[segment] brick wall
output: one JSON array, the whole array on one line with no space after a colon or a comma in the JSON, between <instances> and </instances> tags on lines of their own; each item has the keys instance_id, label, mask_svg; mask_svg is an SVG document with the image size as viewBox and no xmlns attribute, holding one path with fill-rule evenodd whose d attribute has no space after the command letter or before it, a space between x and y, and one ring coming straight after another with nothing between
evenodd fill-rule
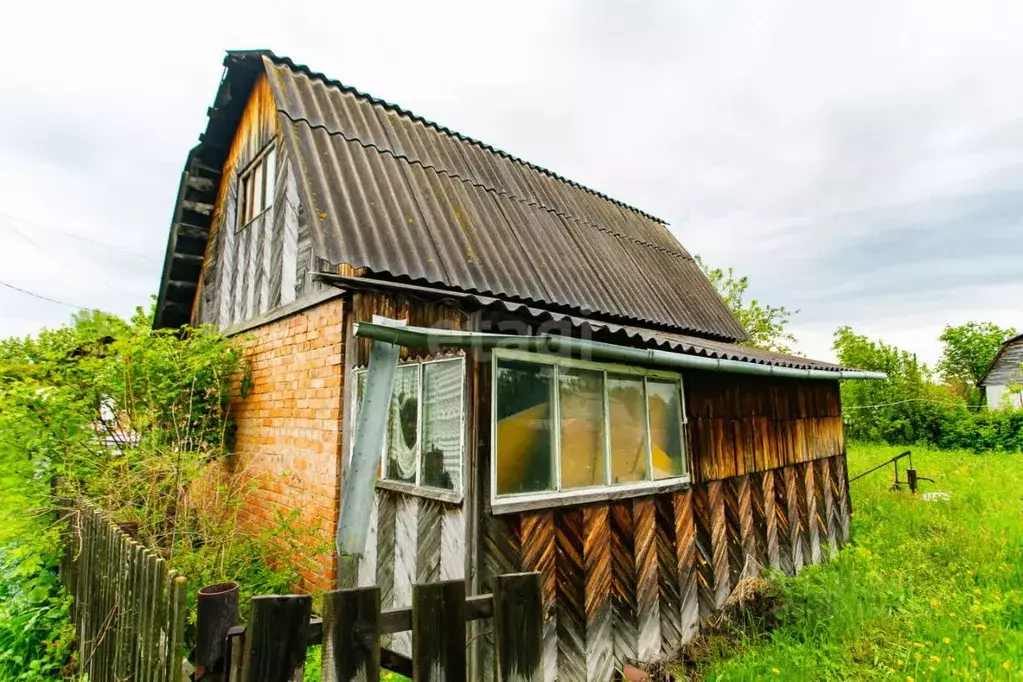
<instances>
[{"instance_id":1,"label":"brick wall","mask_svg":"<svg viewBox=\"0 0 1023 682\"><path fill-rule=\"evenodd\" d=\"M237 429L233 470L253 476L257 482L243 510L242 522L254 528L276 523L277 509L285 513L298 510L298 526L314 546L321 545L323 552L303 552L293 558L302 570L302 589L313 591L332 589L336 568L332 551L339 501L339 464L344 366L343 299L337 298L245 333L245 354L251 369L252 386L245 398L237 398L232 406Z\"/></svg>"}]
</instances>

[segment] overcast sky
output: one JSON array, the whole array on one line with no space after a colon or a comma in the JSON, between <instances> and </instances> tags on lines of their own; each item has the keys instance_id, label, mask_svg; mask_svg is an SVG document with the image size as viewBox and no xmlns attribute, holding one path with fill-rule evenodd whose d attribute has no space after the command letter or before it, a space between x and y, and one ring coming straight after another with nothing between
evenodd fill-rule
<instances>
[{"instance_id":1,"label":"overcast sky","mask_svg":"<svg viewBox=\"0 0 1023 682\"><path fill-rule=\"evenodd\" d=\"M68 303L126 314L156 291L176 189L187 151L197 141L222 72L224 49L266 48L667 219L688 250L751 277L754 296L799 310L793 325L802 353L829 359L832 331L843 323L936 360L941 327L974 319L1023 328L1023 4L1008 2L785 2L385 2L178 2L168 3L9 3L0 22L0 249L0 282ZM0 337L61 323L74 310L0 286Z\"/></svg>"}]
</instances>

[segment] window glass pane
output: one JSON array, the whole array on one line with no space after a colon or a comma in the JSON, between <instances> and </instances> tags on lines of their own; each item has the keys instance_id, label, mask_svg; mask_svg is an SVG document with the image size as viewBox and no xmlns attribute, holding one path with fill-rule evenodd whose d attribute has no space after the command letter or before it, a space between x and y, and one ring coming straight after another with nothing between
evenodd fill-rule
<instances>
[{"instance_id":1,"label":"window glass pane","mask_svg":"<svg viewBox=\"0 0 1023 682\"><path fill-rule=\"evenodd\" d=\"M395 376L394 389L391 397L387 439L387 478L408 483L415 483L416 475L416 463L418 455L419 399L419 365L405 365L397 368Z\"/></svg>"},{"instance_id":2,"label":"window glass pane","mask_svg":"<svg viewBox=\"0 0 1023 682\"><path fill-rule=\"evenodd\" d=\"M248 190L250 182L249 176L243 176L241 180L241 184L239 192L239 202L240 206L239 215L239 227L244 226L247 222L247 214L249 206L248 195Z\"/></svg>"},{"instance_id":3,"label":"window glass pane","mask_svg":"<svg viewBox=\"0 0 1023 682\"><path fill-rule=\"evenodd\" d=\"M685 462L683 457L681 412L679 383L671 380L649 378L647 382L648 404L652 449L653 480L683 475L685 471Z\"/></svg>"},{"instance_id":4,"label":"window glass pane","mask_svg":"<svg viewBox=\"0 0 1023 682\"><path fill-rule=\"evenodd\" d=\"M423 364L423 424L421 466L421 485L457 491L461 489L461 476L460 469L463 429L462 425L463 403L462 395L463 381L463 362L459 360Z\"/></svg>"},{"instance_id":5,"label":"window glass pane","mask_svg":"<svg viewBox=\"0 0 1023 682\"><path fill-rule=\"evenodd\" d=\"M583 487L606 484L603 372L562 367L559 371L559 404L561 463L561 484L563 489Z\"/></svg>"},{"instance_id":6,"label":"window glass pane","mask_svg":"<svg viewBox=\"0 0 1023 682\"><path fill-rule=\"evenodd\" d=\"M626 375L615 375L608 373L608 384L611 460L611 484L618 484L647 480L648 443L643 381L642 377Z\"/></svg>"},{"instance_id":7,"label":"window glass pane","mask_svg":"<svg viewBox=\"0 0 1023 682\"><path fill-rule=\"evenodd\" d=\"M254 196L252 218L256 217L264 208L263 200L264 178L264 167L262 161L256 164L253 170Z\"/></svg>"},{"instance_id":8,"label":"window glass pane","mask_svg":"<svg viewBox=\"0 0 1023 682\"><path fill-rule=\"evenodd\" d=\"M495 390L496 410L496 469L497 491L498 495L553 490L553 462L551 442L551 407L553 367L545 365L504 360L499 360Z\"/></svg>"}]
</instances>

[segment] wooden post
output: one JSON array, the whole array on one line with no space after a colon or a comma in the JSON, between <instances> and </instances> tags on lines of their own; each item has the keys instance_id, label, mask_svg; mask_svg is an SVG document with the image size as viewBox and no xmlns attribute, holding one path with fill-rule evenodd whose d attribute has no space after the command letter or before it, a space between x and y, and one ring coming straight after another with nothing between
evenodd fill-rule
<instances>
[{"instance_id":1,"label":"wooden post","mask_svg":"<svg viewBox=\"0 0 1023 682\"><path fill-rule=\"evenodd\" d=\"M906 470L906 472L908 485L911 493L916 494L918 491L918 487L917 472L914 468L910 468Z\"/></svg>"},{"instance_id":2,"label":"wooden post","mask_svg":"<svg viewBox=\"0 0 1023 682\"><path fill-rule=\"evenodd\" d=\"M527 573L500 575L495 578L493 587L494 607L493 625L494 631L494 678L496 682L533 682L541 679L542 641L543 616L542 607L540 573Z\"/></svg>"},{"instance_id":3,"label":"wooden post","mask_svg":"<svg viewBox=\"0 0 1023 682\"><path fill-rule=\"evenodd\" d=\"M380 678L380 587L362 588L329 592L324 595L323 610L322 661L321 682L377 682Z\"/></svg>"},{"instance_id":4,"label":"wooden post","mask_svg":"<svg viewBox=\"0 0 1023 682\"><path fill-rule=\"evenodd\" d=\"M466 628L465 581L459 580L414 585L412 598L413 606L413 681L418 682L454 682L466 679Z\"/></svg>"},{"instance_id":5,"label":"wooden post","mask_svg":"<svg viewBox=\"0 0 1023 682\"><path fill-rule=\"evenodd\" d=\"M285 596L258 596L251 599L250 620L247 629L241 682L301 682L307 646L307 633L312 601L309 595L289 595Z\"/></svg>"}]
</instances>

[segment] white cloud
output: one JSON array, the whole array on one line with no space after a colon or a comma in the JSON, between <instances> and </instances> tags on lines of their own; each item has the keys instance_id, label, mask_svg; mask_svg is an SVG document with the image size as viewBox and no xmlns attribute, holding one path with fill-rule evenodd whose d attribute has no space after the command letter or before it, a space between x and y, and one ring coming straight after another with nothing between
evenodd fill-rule
<instances>
[{"instance_id":1,"label":"white cloud","mask_svg":"<svg viewBox=\"0 0 1023 682\"><path fill-rule=\"evenodd\" d=\"M756 296L802 310L795 323L804 352L829 358L831 332L840 323L906 346L933 363L941 326L974 318L1021 327L1023 221L1023 89L1014 86L1023 63L1018 31L1023 8L1013 3L865 2L842 6L809 2L621 3L370 3L188 2L172 3L23 3L7 8L0 35L7 56L0 72L0 210L45 251L19 237L0 220L0 280L56 298L126 314L156 289L180 168L205 123L225 49L265 47L667 218L688 249L750 276ZM61 321L70 310L0 289L0 336ZM97 247L31 223L47 225L146 256Z\"/></svg>"}]
</instances>

